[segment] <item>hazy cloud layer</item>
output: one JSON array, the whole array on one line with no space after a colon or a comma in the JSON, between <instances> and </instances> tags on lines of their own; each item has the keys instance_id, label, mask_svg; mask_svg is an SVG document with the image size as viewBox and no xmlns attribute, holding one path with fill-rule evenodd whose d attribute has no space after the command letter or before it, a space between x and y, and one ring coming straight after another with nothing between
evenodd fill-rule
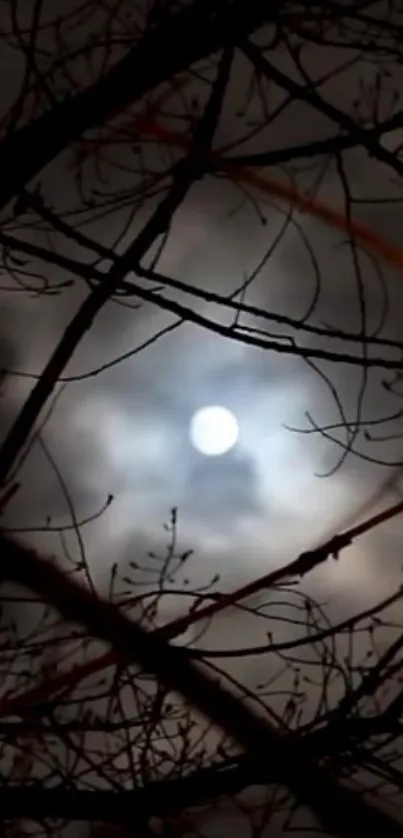
<instances>
[{"instance_id":1,"label":"hazy cloud layer","mask_svg":"<svg viewBox=\"0 0 403 838\"><path fill-rule=\"evenodd\" d=\"M228 587L272 568L336 529L381 485L386 469L351 455L332 477L322 477L336 466L343 449L319 437L295 434L285 427L307 427L306 410L323 426L342 421L328 378L336 389L348 421L354 420L363 379L357 368L320 362L313 367L300 359L260 351L187 325L164 337L142 353L96 375L70 384L60 397L46 427L45 438L67 485L79 519L97 511L110 493L116 498L103 517L83 530L91 567L102 586L112 558L122 561L165 540L161 526L173 505L179 508L179 531L184 547L194 547L198 558L191 565L192 580L204 581L217 570ZM280 233L289 208L269 195L255 193L255 205L235 186L208 177L195 185L174 219L171 235L158 264L160 270L204 289L230 295L255 268ZM247 295L247 301L296 318L307 313L322 281L315 317L318 324L330 323L334 328L357 329L360 324L358 289L351 255L344 236L308 215L295 211L285 232ZM39 372L86 290L79 283L56 298L3 292L0 359L6 368ZM111 301L69 365L68 376L87 373L141 344L169 322L171 317L144 304L136 311ZM40 449L35 447L22 472L23 485L8 514L9 525L41 526L48 515L56 523L69 522L69 513L58 477ZM204 458L192 449L188 434L190 418L198 406L221 403L233 410L240 425L239 445L222 458ZM385 573L377 539L351 550L348 559L317 573L317 582L331 580L333 590L354 601L368 596L356 582L365 571L369 596L377 594ZM383 310L386 285L389 304L385 334L401 337L403 282L397 271L382 263L382 282L369 256L359 255L366 296L368 332L376 330ZM329 135L330 125L298 102L285 119L246 146L250 150L317 139ZM381 167L354 152L345 158L356 194L366 197L397 193ZM73 189L71 159L62 159L49 168L41 178L44 194L58 206L67 206ZM400 244L401 234L400 205L356 207L356 217ZM394 412L400 404L382 387L386 374L376 370L370 374L361 414L367 420ZM8 383L2 405L2 428L6 428L30 386L30 379L16 378ZM371 444L363 438L356 446L370 456L398 462L402 455L400 441ZM318 197L344 209L339 182L331 168L320 182ZM327 90L335 103L342 107L347 83L352 97L358 78L355 69L346 70ZM92 224L91 232L104 243L113 242L119 221ZM312 67L325 74L336 57L312 50ZM236 135L233 109L231 120L223 120L217 139L217 146ZM217 308L185 297L199 312L229 321ZM241 95L237 81L245 68L240 58L231 94L233 106ZM295 175L300 188L314 183L308 169ZM398 548L391 536L390 566L395 566ZM43 536L43 544L58 550L59 539ZM131 230L139 227L145 211L133 223ZM401 427L400 420L388 427L396 433ZM286 57L278 56L279 64L287 70ZM345 440L344 430L335 430L337 439ZM278 336L283 327L267 326ZM269 174L285 180L284 171ZM52 268L52 280L61 278Z\"/></svg>"}]
</instances>

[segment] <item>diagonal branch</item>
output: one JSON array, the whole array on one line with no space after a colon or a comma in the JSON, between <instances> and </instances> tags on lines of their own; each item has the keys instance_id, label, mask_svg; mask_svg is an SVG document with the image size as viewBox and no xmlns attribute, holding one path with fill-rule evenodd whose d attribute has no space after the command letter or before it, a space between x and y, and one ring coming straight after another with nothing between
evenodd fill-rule
<instances>
[{"instance_id":1,"label":"diagonal branch","mask_svg":"<svg viewBox=\"0 0 403 838\"><path fill-rule=\"evenodd\" d=\"M203 619L209 619L219 612L238 603L245 598L263 590L268 589L282 581L304 575L333 555L338 556L337 552L347 546L355 539L403 513L403 502L400 502L366 519L361 523L331 538L316 549L303 553L291 562L243 586L228 594L217 594L212 598L212 602L194 611L179 617L157 630L157 634L164 639L171 639ZM2 701L0 705L0 716L23 714L27 707L44 703L50 696L67 687L71 688L85 678L98 672L116 662L116 655L114 651L109 651L72 670L61 673L53 679L36 686L29 691ZM184 654L189 655L187 649Z\"/></svg>"},{"instance_id":2,"label":"diagonal branch","mask_svg":"<svg viewBox=\"0 0 403 838\"><path fill-rule=\"evenodd\" d=\"M393 169L401 176L403 175L403 163L399 159L380 144L375 133L370 132L359 125L345 113L321 97L314 88L314 84L303 86L296 82L277 68L268 58L263 55L261 49L247 39L243 39L239 46L255 67L256 70L285 90L295 98L305 102L313 108L326 116L355 139L355 144L360 145L368 151L369 155L376 158ZM397 127L403 125L403 113L399 112L396 118Z\"/></svg>"},{"instance_id":3,"label":"diagonal branch","mask_svg":"<svg viewBox=\"0 0 403 838\"><path fill-rule=\"evenodd\" d=\"M11 132L0 144L0 169L2 173L0 188L0 208L17 195L24 186L60 153L89 130L103 123L117 112L137 101L151 90L199 60L227 45L235 44L239 36L251 33L267 18L273 19L279 2L273 2L269 10L264 0L195 0L166 19L162 25L147 32L136 46L92 87L67 98L63 102L19 130Z\"/></svg>"},{"instance_id":4,"label":"diagonal branch","mask_svg":"<svg viewBox=\"0 0 403 838\"><path fill-rule=\"evenodd\" d=\"M181 291L185 294L208 303L212 303L231 312L242 313L270 322L330 340L347 341L353 343L362 343L362 337L360 333L322 327L286 315L273 312L258 306L236 301L233 296L229 297L201 288L194 283L190 284L158 271L138 265L132 267L137 276L161 285ZM51 251L41 246L14 237L0 230L0 244L4 245L6 256L9 249L18 251L39 259L46 263L53 264L88 281L102 282L105 276L97 268L64 255L55 250ZM119 256L111 249L71 227L46 206L39 196L24 192L23 201L32 206L61 233L78 244L96 253L101 257L115 263L119 262ZM403 342L384 337L368 336L367 346L387 347L398 350L403 350ZM135 295L134 286L130 281L121 280L117 289L129 294Z\"/></svg>"},{"instance_id":5,"label":"diagonal branch","mask_svg":"<svg viewBox=\"0 0 403 838\"><path fill-rule=\"evenodd\" d=\"M226 156L222 158L226 165L254 167L267 166L272 166L303 158L310 158L321 155L333 155L353 148L360 145L368 146L381 137L403 126L403 110L399 110L394 116L380 123L373 128L361 129L366 135L366 142L354 131L347 133L339 133L325 139L294 146L287 146L283 148L241 155ZM219 160L215 167L219 169Z\"/></svg>"},{"instance_id":6,"label":"diagonal branch","mask_svg":"<svg viewBox=\"0 0 403 838\"><path fill-rule=\"evenodd\" d=\"M256 766L266 767L268 762L278 782L286 786L300 802L310 807L325 829L331 834L353 838L364 834L372 828L387 838L401 834L401 828L363 800L357 794L336 782L325 768L319 766L305 753L301 745L270 728L249 708L197 666L189 663L179 648L169 645L155 634L150 634L125 616L111 603L96 597L56 567L38 556L34 551L0 534L0 558L1 576L29 588L46 601L53 604L65 619L85 625L93 635L113 645L123 661L137 663L147 671L151 671L169 688L181 693L183 697L242 746Z\"/></svg>"},{"instance_id":7,"label":"diagonal branch","mask_svg":"<svg viewBox=\"0 0 403 838\"><path fill-rule=\"evenodd\" d=\"M0 447L0 486L5 482L42 409L53 390L60 376L86 332L91 328L94 320L131 268L139 262L159 236L165 233L175 213L193 184L204 172L201 152L209 149L213 138L229 76L232 60L232 50L226 49L220 64L218 74L204 112L196 131L194 144L187 156L174 167L171 188L136 238L128 247L123 255L114 263L102 282L86 299L68 325L62 337L44 369L42 374L25 402L10 431Z\"/></svg>"}]
</instances>

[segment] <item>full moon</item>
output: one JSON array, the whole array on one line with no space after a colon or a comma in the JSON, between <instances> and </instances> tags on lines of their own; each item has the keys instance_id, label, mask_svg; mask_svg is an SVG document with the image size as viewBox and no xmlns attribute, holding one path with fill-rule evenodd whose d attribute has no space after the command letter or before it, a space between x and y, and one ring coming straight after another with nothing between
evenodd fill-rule
<instances>
[{"instance_id":1,"label":"full moon","mask_svg":"<svg viewBox=\"0 0 403 838\"><path fill-rule=\"evenodd\" d=\"M190 428L190 438L193 445L198 451L207 456L218 456L224 454L234 446L237 441L239 434L239 430L237 420L231 411L224 407L220 406L206 406L196 411L192 418Z\"/></svg>"}]
</instances>

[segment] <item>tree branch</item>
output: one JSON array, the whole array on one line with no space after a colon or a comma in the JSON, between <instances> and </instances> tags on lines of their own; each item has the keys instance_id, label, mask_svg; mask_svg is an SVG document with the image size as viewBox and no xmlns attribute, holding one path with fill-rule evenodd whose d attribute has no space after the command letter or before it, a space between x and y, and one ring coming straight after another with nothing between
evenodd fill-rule
<instances>
[{"instance_id":1,"label":"tree branch","mask_svg":"<svg viewBox=\"0 0 403 838\"><path fill-rule=\"evenodd\" d=\"M214 84L203 115L197 128L194 144L185 158L180 160L173 170L172 186L141 231L119 259L114 263L102 282L86 299L68 325L57 346L24 404L11 429L0 448L0 486L4 483L19 453L26 441L42 409L53 390L60 376L86 332L91 328L94 320L131 268L139 262L159 236L165 233L177 209L181 204L192 185L204 173L204 166L200 152L210 148L219 116L231 66L232 54L230 50L224 50L224 55Z\"/></svg>"},{"instance_id":2,"label":"tree branch","mask_svg":"<svg viewBox=\"0 0 403 838\"><path fill-rule=\"evenodd\" d=\"M369 132L356 123L348 115L320 97L313 85L300 85L273 65L263 54L260 48L247 39L243 39L239 46L259 72L285 90L295 98L305 102L337 124L343 130L355 138L355 144L360 145L368 151L369 155L376 158L393 169L401 176L403 175L403 164L396 155L390 152L379 143L376 134ZM395 117L394 127L401 127L403 123L403 112L401 111Z\"/></svg>"},{"instance_id":3,"label":"tree branch","mask_svg":"<svg viewBox=\"0 0 403 838\"><path fill-rule=\"evenodd\" d=\"M249 34L266 19L273 19L279 2L273 2L269 8L264 0L235 0L230 3L226 0L194 0L178 12L168 17L160 27L149 30L132 50L92 87L68 98L29 124L7 136L0 145L0 169L2 173L0 188L0 208L20 192L23 187L61 152L89 130L105 122L116 113L138 100L148 92L194 63L223 47L235 43L241 34Z\"/></svg>"},{"instance_id":4,"label":"tree branch","mask_svg":"<svg viewBox=\"0 0 403 838\"><path fill-rule=\"evenodd\" d=\"M85 625L93 635L113 645L123 662L136 662L147 671L151 671L169 688L179 692L196 708L247 750L249 758L257 766L266 769L268 763L280 783L286 786L300 802L310 807L325 829L331 834L352 838L366 834L371 828L388 838L400 836L402 828L368 804L355 793L335 781L325 768L320 767L305 754L300 744L285 737L269 727L249 708L199 668L188 662L179 648L167 645L157 634L150 634L130 620L109 602L93 596L70 576L66 576L55 566L42 559L32 550L0 534L0 565L2 578L11 580L31 589L46 601L54 605L65 619Z\"/></svg>"},{"instance_id":5,"label":"tree branch","mask_svg":"<svg viewBox=\"0 0 403 838\"><path fill-rule=\"evenodd\" d=\"M221 165L225 162L225 167L234 166L256 167L267 166L273 166L303 158L310 158L322 155L333 155L353 148L360 145L367 147L375 140L390 132L402 127L403 123L403 110L399 110L394 116L372 128L360 129L367 136L365 141L354 131L347 133L340 133L323 140L314 141L296 146L290 146L279 149L234 156L222 156ZM212 164L212 169L220 170L220 158L215 158Z\"/></svg>"}]
</instances>

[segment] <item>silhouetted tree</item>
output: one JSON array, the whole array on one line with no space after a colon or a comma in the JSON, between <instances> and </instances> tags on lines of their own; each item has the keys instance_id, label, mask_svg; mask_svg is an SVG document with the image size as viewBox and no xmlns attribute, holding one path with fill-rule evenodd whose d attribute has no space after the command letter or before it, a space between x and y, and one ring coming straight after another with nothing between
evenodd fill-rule
<instances>
[{"instance_id":1,"label":"silhouetted tree","mask_svg":"<svg viewBox=\"0 0 403 838\"><path fill-rule=\"evenodd\" d=\"M271 3L260 0L146 0L20 4L6 0L0 7L1 40L14 97L4 101L0 146L1 262L6 294L17 288L40 295L59 294L62 307L72 285L82 300L17 415L3 433L0 449L0 484L3 516L18 492L22 464L35 446L40 446L63 486L63 478L45 441L44 428L58 386L97 374L97 369L69 377L67 365L100 312L110 303L166 311L167 323L130 356L186 322L263 351L300 357L326 381L341 419L329 427L309 416L306 432L316 432L342 449L337 467L350 452L382 463L376 427L382 425L382 440L400 435L403 342L390 326L384 263L402 269L403 257L398 248L357 221L355 209L366 201L354 192L353 167L364 159L368 179L383 177L390 187L384 206L401 201L403 111L401 104L403 9L400 2ZM177 551L175 513L168 527L172 539L153 585L142 591L135 566L123 572L112 562L108 603L98 598L83 550L64 575L9 538L6 523L0 544L4 584L2 641L1 810L8 829L27 831L34 820L53 835L71 820L123 822L134 832L196 830L200 808L229 795L256 837L279 816L289 826L299 803L309 807L329 831L356 836L371 827L386 835L400 834L401 826L380 809L387 796L401 793L401 626L395 615L401 590L370 610L333 625L322 606L291 582L348 545L349 538L334 541L225 603L213 580L207 588L195 591L182 577L188 555ZM256 224L267 223L257 197L264 191L285 220L250 276L235 278L233 294L202 288L161 268L176 216L199 181L228 182L256 210ZM250 609L266 637L257 649L202 649L202 634L176 649L184 623L161 630L160 607L168 591L191 599L190 617L209 601L213 606L204 619L226 606ZM255 303L252 288L290 227L296 230L312 262L312 300L303 315L269 310ZM319 303L326 284L298 211L303 211L342 232L348 248L359 318L345 314L337 327L323 322ZM252 690L231 676L225 659L259 654L269 676ZM278 121L309 119L318 119L320 140L275 142ZM360 372L355 416L348 418L332 374L342 365ZM379 373L392 407L376 419L367 418L362 404L371 373ZM375 326L369 314L363 260L370 260L384 297ZM284 622L296 629L293 638L278 642L274 636L275 610L285 598ZM326 205L317 194L330 171L338 186L338 209ZM251 606L243 597L268 588L267 601ZM79 540L81 522L66 491L73 529ZM241 795L255 785L262 789L259 800ZM337 79L344 89L343 108L333 92ZM5 369L5 388L12 388L16 370ZM317 69L316 55L326 55L330 69ZM346 70L358 81L346 89ZM282 664L276 678L273 660Z\"/></svg>"}]
</instances>

